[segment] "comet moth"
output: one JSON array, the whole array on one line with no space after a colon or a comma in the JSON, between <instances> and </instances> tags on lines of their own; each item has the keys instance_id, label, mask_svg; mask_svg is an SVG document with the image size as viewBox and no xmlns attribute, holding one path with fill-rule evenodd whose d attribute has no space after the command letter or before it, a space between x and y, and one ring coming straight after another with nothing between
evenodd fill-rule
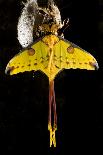
<instances>
[{"instance_id":1,"label":"comet moth","mask_svg":"<svg viewBox=\"0 0 103 155\"><path fill-rule=\"evenodd\" d=\"M29 71L34 71L34 73L39 70L46 74L48 78L49 82L49 108L48 125L48 129L50 132L50 147L52 146L56 147L56 138L57 122L56 105L54 87L54 80L57 74L64 69L79 69L94 70L98 69L98 64L96 60L92 55L76 45L65 39L64 38L63 32L68 26L68 20L66 20L62 22L60 12L58 8L52 0L49 0L47 8L40 8L36 0L29 0L24 4L24 8L19 19L18 24L18 39L23 48L23 50L21 51L15 56L11 59L7 65L5 72L10 74L11 75L22 73L26 71L31 72ZM54 116L52 121L51 117L52 112Z\"/></svg>"}]
</instances>

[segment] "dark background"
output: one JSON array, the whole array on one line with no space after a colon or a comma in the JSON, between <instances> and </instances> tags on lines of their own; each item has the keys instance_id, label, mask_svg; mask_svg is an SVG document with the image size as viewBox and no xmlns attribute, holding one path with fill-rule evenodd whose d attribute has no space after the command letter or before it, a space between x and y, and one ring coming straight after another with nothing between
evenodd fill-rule
<instances>
[{"instance_id":1,"label":"dark background","mask_svg":"<svg viewBox=\"0 0 103 155\"><path fill-rule=\"evenodd\" d=\"M11 154L26 154L24 153L33 154L46 154L44 153L53 154L62 154L60 155L68 154L73 155L71 154L77 153L81 154L88 153L92 153L102 151L103 127L103 77L102 73L103 67L103 42L102 38L103 34L103 0L93 0L95 1L85 0L81 1L81 0L76 1L72 0L57 0L56 2L60 9L61 13L63 19L69 17L70 21L70 26L65 32L65 38L83 48L92 54L96 58L98 62L100 67L98 71L74 70L65 70L59 74L57 76L55 80L55 89L57 106L58 122L58 130L56 135L57 139L57 149L49 149L49 132L47 131L48 113L48 78L43 74L39 72L35 73L31 72L30 73L26 72L15 76L9 76L5 75L4 71L7 64L10 59L22 49L18 42L17 37L17 26L18 18L23 7L23 6L20 0L0 0L0 143L1 141L0 150L0 155ZM39 0L39 5L46 5L46 0Z\"/></svg>"}]
</instances>

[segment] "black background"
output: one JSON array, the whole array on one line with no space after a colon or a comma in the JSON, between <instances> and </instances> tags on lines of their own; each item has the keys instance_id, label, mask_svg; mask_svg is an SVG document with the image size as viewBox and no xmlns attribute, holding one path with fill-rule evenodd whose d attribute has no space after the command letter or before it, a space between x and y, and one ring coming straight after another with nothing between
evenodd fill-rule
<instances>
[{"instance_id":1,"label":"black background","mask_svg":"<svg viewBox=\"0 0 103 155\"><path fill-rule=\"evenodd\" d=\"M24 153L33 154L46 154L44 153L53 154L62 154L60 155L78 153L80 154L97 152L98 154L102 147L102 143L103 135L102 137L103 127L103 79L102 71L103 69L103 43L102 39L103 33L103 0L96 0L92 1L86 0L81 1L67 0L57 0L56 3L59 7L61 11L62 19L69 17L70 21L70 26L65 32L65 38L76 44L89 52L96 58L98 62L100 67L98 71L74 70L65 70L58 74L55 80L55 89L57 106L58 122L58 130L56 135L57 139L57 149L49 149L49 132L47 131L48 113L48 78L42 73L38 72L34 74L33 72L28 73L28 72L14 76L9 76L5 75L4 71L7 64L10 59L22 49L18 42L17 37L17 26L18 18L23 7L21 0L0 0L0 143L1 141L0 150L0 155L9 154L26 154ZM39 5L46 5L46 0L39 0Z\"/></svg>"}]
</instances>

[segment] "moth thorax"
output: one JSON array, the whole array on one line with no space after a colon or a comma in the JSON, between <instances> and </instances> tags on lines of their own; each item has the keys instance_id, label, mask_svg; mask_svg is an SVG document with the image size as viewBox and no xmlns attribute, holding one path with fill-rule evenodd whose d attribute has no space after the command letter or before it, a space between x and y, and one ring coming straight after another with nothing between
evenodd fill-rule
<instances>
[{"instance_id":1,"label":"moth thorax","mask_svg":"<svg viewBox=\"0 0 103 155\"><path fill-rule=\"evenodd\" d=\"M48 33L57 35L57 30L58 32L59 26L58 25L53 23L54 24L43 24L40 26L39 27L39 31L43 32L44 34L48 34Z\"/></svg>"}]
</instances>

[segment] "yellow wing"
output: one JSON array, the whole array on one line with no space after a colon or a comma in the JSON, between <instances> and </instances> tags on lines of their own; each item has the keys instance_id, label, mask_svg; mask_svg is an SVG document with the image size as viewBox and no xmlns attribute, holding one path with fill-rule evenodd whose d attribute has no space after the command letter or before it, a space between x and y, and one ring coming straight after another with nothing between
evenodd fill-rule
<instances>
[{"instance_id":1,"label":"yellow wing","mask_svg":"<svg viewBox=\"0 0 103 155\"><path fill-rule=\"evenodd\" d=\"M16 74L22 72L34 70L35 71L39 70L44 71L48 64L48 57L49 59L48 53L48 49L47 45L45 45L41 40L35 43L30 47L26 49L25 49L18 54L13 58L10 60L6 68L6 71L4 72L8 73L6 72L10 72L10 75Z\"/></svg>"},{"instance_id":2,"label":"yellow wing","mask_svg":"<svg viewBox=\"0 0 103 155\"><path fill-rule=\"evenodd\" d=\"M98 64L95 58L89 53L82 49L76 45L66 40L62 39L60 39L60 40L54 47L54 58L55 66L59 69L65 68L66 69L82 69L93 70L98 69Z\"/></svg>"},{"instance_id":3,"label":"yellow wing","mask_svg":"<svg viewBox=\"0 0 103 155\"><path fill-rule=\"evenodd\" d=\"M53 80L58 73L59 72L63 69L79 69L96 70L94 69L98 68L98 64L96 60L93 56L82 49L78 47L70 42L54 35L50 35L46 36L33 43L33 45L27 49L24 50L11 59L6 68L6 74L9 70L10 74L11 75L16 74L22 72L35 70L34 71L40 70L46 74L49 78L50 81Z\"/></svg>"}]
</instances>

